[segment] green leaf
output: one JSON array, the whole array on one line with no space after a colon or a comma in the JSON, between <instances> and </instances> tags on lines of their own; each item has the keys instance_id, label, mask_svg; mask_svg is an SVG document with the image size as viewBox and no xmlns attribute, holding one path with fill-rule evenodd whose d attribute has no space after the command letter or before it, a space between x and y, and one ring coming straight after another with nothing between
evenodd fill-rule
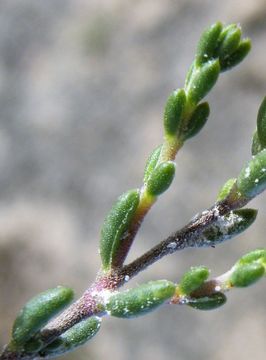
<instances>
[{"instance_id":1,"label":"green leaf","mask_svg":"<svg viewBox=\"0 0 266 360\"><path fill-rule=\"evenodd\" d=\"M157 196L161 194L168 189L171 184L175 174L175 165L172 161L168 161L166 162L160 163L154 170L151 174L149 179L147 183L147 189L146 187L147 193L148 193L152 196Z\"/></svg>"},{"instance_id":2,"label":"green leaf","mask_svg":"<svg viewBox=\"0 0 266 360\"><path fill-rule=\"evenodd\" d=\"M146 184L151 174L155 168L158 162L160 155L162 147L162 144L161 144L153 150L147 161L144 172L144 176L143 180L144 184Z\"/></svg>"},{"instance_id":3,"label":"green leaf","mask_svg":"<svg viewBox=\"0 0 266 360\"><path fill-rule=\"evenodd\" d=\"M266 187L266 148L253 157L245 167L241 171L237 179L237 188L243 198L250 199L256 196L260 193L264 191Z\"/></svg>"},{"instance_id":4,"label":"green leaf","mask_svg":"<svg viewBox=\"0 0 266 360\"><path fill-rule=\"evenodd\" d=\"M75 350L79 346L83 345L97 334L100 328L101 324L101 319L97 317L92 317L78 323L64 333L58 338L44 349L42 350L41 354L42 356L55 355L63 354L64 353Z\"/></svg>"},{"instance_id":5,"label":"green leaf","mask_svg":"<svg viewBox=\"0 0 266 360\"><path fill-rule=\"evenodd\" d=\"M216 22L216 23L206 29L201 36L201 37L198 44L196 55L196 61L197 65L201 65L206 62L213 58L214 53L215 49L217 46L217 42L220 34L222 30L222 25L220 22Z\"/></svg>"},{"instance_id":6,"label":"green leaf","mask_svg":"<svg viewBox=\"0 0 266 360\"><path fill-rule=\"evenodd\" d=\"M184 294L188 295L200 287L205 281L208 278L209 274L209 270L207 267L203 266L199 266L197 267L192 267L190 271L186 272L181 279L179 286L179 289L182 294Z\"/></svg>"},{"instance_id":7,"label":"green leaf","mask_svg":"<svg viewBox=\"0 0 266 360\"><path fill-rule=\"evenodd\" d=\"M221 59L220 64L221 68L221 72L227 71L228 70L240 63L247 55L249 52L251 48L251 43L250 39L245 39L241 41L236 51L229 56L223 59Z\"/></svg>"},{"instance_id":8,"label":"green leaf","mask_svg":"<svg viewBox=\"0 0 266 360\"><path fill-rule=\"evenodd\" d=\"M166 103L164 114L164 128L166 135L170 135L171 136L176 135L177 132L182 118L183 113L186 103L186 95L184 89L179 89L171 93Z\"/></svg>"},{"instance_id":9,"label":"green leaf","mask_svg":"<svg viewBox=\"0 0 266 360\"><path fill-rule=\"evenodd\" d=\"M257 249L247 254L240 258L238 262L237 261L236 266L239 265L249 264L255 262L259 262L263 264L266 264L266 249Z\"/></svg>"},{"instance_id":10,"label":"green leaf","mask_svg":"<svg viewBox=\"0 0 266 360\"><path fill-rule=\"evenodd\" d=\"M220 71L220 67L219 60L209 60L208 62L199 67L195 69L190 80L189 85L187 89L187 99L190 104L194 105L199 103L208 93L212 88L216 82L218 78Z\"/></svg>"},{"instance_id":11,"label":"green leaf","mask_svg":"<svg viewBox=\"0 0 266 360\"><path fill-rule=\"evenodd\" d=\"M226 303L226 296L222 293L218 292L213 294L212 295L199 298L194 298L190 300L187 304L189 306L195 309L200 310L213 310L219 307L220 307Z\"/></svg>"},{"instance_id":12,"label":"green leaf","mask_svg":"<svg viewBox=\"0 0 266 360\"><path fill-rule=\"evenodd\" d=\"M101 230L100 249L100 253L104 270L108 270L111 266L115 256L116 255L123 237L123 234L127 231L129 226L138 206L139 202L139 189L134 189L127 192L121 195L113 206L108 214L105 219Z\"/></svg>"},{"instance_id":13,"label":"green leaf","mask_svg":"<svg viewBox=\"0 0 266 360\"><path fill-rule=\"evenodd\" d=\"M253 263L236 266L236 268L230 277L230 282L232 286L239 287L246 287L251 285L257 281L264 275L265 271L265 269L263 265L259 263L255 262L253 262Z\"/></svg>"},{"instance_id":14,"label":"green leaf","mask_svg":"<svg viewBox=\"0 0 266 360\"><path fill-rule=\"evenodd\" d=\"M221 38L222 38L221 44L219 47L218 56L222 61L225 59L238 49L239 44L241 39L241 31L240 27L235 24L231 24L224 29L221 34Z\"/></svg>"},{"instance_id":15,"label":"green leaf","mask_svg":"<svg viewBox=\"0 0 266 360\"><path fill-rule=\"evenodd\" d=\"M228 179L226 182L222 187L219 192L217 199L217 201L221 201L225 199L230 193L232 189L236 182L236 180L235 178L230 178L232 179Z\"/></svg>"},{"instance_id":16,"label":"green leaf","mask_svg":"<svg viewBox=\"0 0 266 360\"><path fill-rule=\"evenodd\" d=\"M197 135L204 126L209 116L210 111L209 104L206 102L199 104L195 109L190 118L186 129L183 129L183 132L181 138L184 137L184 140L186 140Z\"/></svg>"},{"instance_id":17,"label":"green leaf","mask_svg":"<svg viewBox=\"0 0 266 360\"><path fill-rule=\"evenodd\" d=\"M252 145L251 150L253 156L257 154L261 151L263 150L263 148L259 140L257 130L253 135L252 141Z\"/></svg>"},{"instance_id":18,"label":"green leaf","mask_svg":"<svg viewBox=\"0 0 266 360\"><path fill-rule=\"evenodd\" d=\"M72 289L60 286L46 291L39 294L30 300L22 309L18 315L14 323L12 333L12 343L15 347L19 347L23 345L32 337L52 318L57 314L63 310L73 299L74 294Z\"/></svg>"},{"instance_id":19,"label":"green leaf","mask_svg":"<svg viewBox=\"0 0 266 360\"><path fill-rule=\"evenodd\" d=\"M260 106L257 117L257 135L262 148L266 148L266 98L265 96Z\"/></svg>"},{"instance_id":20,"label":"green leaf","mask_svg":"<svg viewBox=\"0 0 266 360\"><path fill-rule=\"evenodd\" d=\"M214 224L208 227L203 232L198 238L195 246L199 247L212 245L213 246L222 242L228 240L244 231L255 221L257 214L257 210L253 209L242 209L231 211L230 213L220 217L218 221Z\"/></svg>"},{"instance_id":21,"label":"green leaf","mask_svg":"<svg viewBox=\"0 0 266 360\"><path fill-rule=\"evenodd\" d=\"M110 313L113 316L121 318L130 318L139 316L145 314L154 310L174 295L176 287L174 283L166 280L159 280L157 281L151 281L145 284L141 285L136 288L130 289L116 294L110 297L106 306L106 308Z\"/></svg>"}]
</instances>

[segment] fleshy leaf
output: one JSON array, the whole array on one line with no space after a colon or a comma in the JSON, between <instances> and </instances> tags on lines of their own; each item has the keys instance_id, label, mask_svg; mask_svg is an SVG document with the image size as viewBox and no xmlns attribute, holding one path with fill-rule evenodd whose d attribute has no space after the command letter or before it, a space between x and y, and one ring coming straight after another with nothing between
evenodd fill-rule
<instances>
[{"instance_id":1,"label":"fleshy leaf","mask_svg":"<svg viewBox=\"0 0 266 360\"><path fill-rule=\"evenodd\" d=\"M188 295L200 287L207 279L209 275L209 271L207 267L203 266L199 266L197 267L193 267L187 272L183 275L180 281L179 287L180 293Z\"/></svg>"},{"instance_id":2,"label":"fleshy leaf","mask_svg":"<svg viewBox=\"0 0 266 360\"><path fill-rule=\"evenodd\" d=\"M160 145L156 148L155 148L151 154L148 159L145 168L143 181L145 185L146 184L151 174L155 168L158 162L158 158L159 159L162 147L162 145Z\"/></svg>"},{"instance_id":3,"label":"fleshy leaf","mask_svg":"<svg viewBox=\"0 0 266 360\"><path fill-rule=\"evenodd\" d=\"M263 150L263 148L259 140L257 131L253 134L252 143L251 152L253 156L254 156L259 153L259 152Z\"/></svg>"},{"instance_id":4,"label":"fleshy leaf","mask_svg":"<svg viewBox=\"0 0 266 360\"><path fill-rule=\"evenodd\" d=\"M218 78L220 71L220 67L219 60L210 60L206 63L199 67L195 68L191 77L189 85L187 89L187 99L189 103L195 105L199 103L208 93L212 88L216 82Z\"/></svg>"},{"instance_id":5,"label":"fleshy leaf","mask_svg":"<svg viewBox=\"0 0 266 360\"><path fill-rule=\"evenodd\" d=\"M262 147L262 148L266 148L266 98L265 96L260 106L257 117L257 133L259 141Z\"/></svg>"},{"instance_id":6,"label":"fleshy leaf","mask_svg":"<svg viewBox=\"0 0 266 360\"><path fill-rule=\"evenodd\" d=\"M116 294L110 297L106 306L106 308L110 313L110 315L121 318L130 318L140 316L152 311L161 305L167 300L171 298L174 295L176 287L174 283L166 280L159 280L157 281L151 281L145 284L141 285L136 288L130 289Z\"/></svg>"},{"instance_id":7,"label":"fleshy leaf","mask_svg":"<svg viewBox=\"0 0 266 360\"><path fill-rule=\"evenodd\" d=\"M230 278L230 282L232 286L239 287L246 287L251 285L260 279L265 273L265 269L263 265L257 262L253 262L253 263L236 266L236 268L232 274Z\"/></svg>"},{"instance_id":8,"label":"fleshy leaf","mask_svg":"<svg viewBox=\"0 0 266 360\"><path fill-rule=\"evenodd\" d=\"M101 324L101 319L97 317L92 317L82 321L75 325L64 333L58 338L44 349L42 350L41 355L44 356L55 355L59 355L71 351L75 350L79 346L83 345L95 336L98 332L100 328Z\"/></svg>"},{"instance_id":9,"label":"fleshy leaf","mask_svg":"<svg viewBox=\"0 0 266 360\"><path fill-rule=\"evenodd\" d=\"M205 30L201 36L201 37L198 44L196 55L196 61L197 65L200 65L204 63L213 58L214 53L215 49L217 46L217 42L220 34L222 30L222 25L219 21Z\"/></svg>"},{"instance_id":10,"label":"fleshy leaf","mask_svg":"<svg viewBox=\"0 0 266 360\"><path fill-rule=\"evenodd\" d=\"M247 254L246 254L240 258L236 264L236 266L238 265L249 264L255 262L259 262L266 265L266 249L256 249Z\"/></svg>"},{"instance_id":11,"label":"fleshy leaf","mask_svg":"<svg viewBox=\"0 0 266 360\"><path fill-rule=\"evenodd\" d=\"M221 72L227 71L228 70L240 63L247 55L249 52L251 48L251 43L250 39L245 39L240 42L240 43L237 50L229 56L224 59L220 61L221 68Z\"/></svg>"},{"instance_id":12,"label":"fleshy leaf","mask_svg":"<svg viewBox=\"0 0 266 360\"><path fill-rule=\"evenodd\" d=\"M219 192L217 199L217 201L221 201L225 199L230 193L232 189L236 182L236 180L235 178L230 178L232 179L228 179L226 182L222 187Z\"/></svg>"},{"instance_id":13,"label":"fleshy leaf","mask_svg":"<svg viewBox=\"0 0 266 360\"><path fill-rule=\"evenodd\" d=\"M184 130L183 133L184 140L186 140L197 135L204 126L209 116L210 110L209 105L207 102L203 102L205 103L202 103L197 106L192 114L187 126L187 129Z\"/></svg>"},{"instance_id":14,"label":"fleshy leaf","mask_svg":"<svg viewBox=\"0 0 266 360\"><path fill-rule=\"evenodd\" d=\"M220 307L226 303L226 296L222 293L218 292L213 294L212 295L199 298L194 298L186 304L193 308L199 310L213 310L219 307Z\"/></svg>"},{"instance_id":15,"label":"fleshy leaf","mask_svg":"<svg viewBox=\"0 0 266 360\"><path fill-rule=\"evenodd\" d=\"M14 323L12 333L12 344L19 347L24 344L33 336L52 318L57 314L63 310L73 299L74 294L72 289L60 286L46 291L39 294L30 300L22 309L18 315Z\"/></svg>"},{"instance_id":16,"label":"fleshy leaf","mask_svg":"<svg viewBox=\"0 0 266 360\"><path fill-rule=\"evenodd\" d=\"M253 157L245 167L241 171L237 179L237 184L236 182L237 189L240 193L242 198L250 199L256 196L260 193L265 190L266 186L266 148Z\"/></svg>"},{"instance_id":17,"label":"fleshy leaf","mask_svg":"<svg viewBox=\"0 0 266 360\"><path fill-rule=\"evenodd\" d=\"M218 221L214 224L206 228L197 240L195 246L201 247L213 245L214 246L239 234L246 230L255 220L257 215L257 210L253 209L241 209L232 211L228 214L220 217Z\"/></svg>"},{"instance_id":18,"label":"fleshy leaf","mask_svg":"<svg viewBox=\"0 0 266 360\"><path fill-rule=\"evenodd\" d=\"M241 31L240 27L235 24L231 24L224 29L221 34L222 40L221 44L219 48L219 55L218 55L221 60L225 59L238 49L239 44L241 39Z\"/></svg>"},{"instance_id":19,"label":"fleshy leaf","mask_svg":"<svg viewBox=\"0 0 266 360\"><path fill-rule=\"evenodd\" d=\"M173 92L172 92L168 99L166 103L164 115L164 127L166 135L172 136L177 134L178 128L179 128L186 102L186 95L184 89L179 89Z\"/></svg>"},{"instance_id":20,"label":"fleshy leaf","mask_svg":"<svg viewBox=\"0 0 266 360\"><path fill-rule=\"evenodd\" d=\"M175 165L172 161L168 161L166 162L160 163L154 170L150 176L150 177L147 183L147 192L152 196L157 196L161 194L168 189L172 182L175 174Z\"/></svg>"},{"instance_id":21,"label":"fleshy leaf","mask_svg":"<svg viewBox=\"0 0 266 360\"><path fill-rule=\"evenodd\" d=\"M139 203L139 189L134 189L127 192L121 195L117 200L106 217L103 224L101 232L100 247L100 251L103 267L104 270L108 270L111 266L118 249L124 233L126 232L134 215L136 210Z\"/></svg>"}]
</instances>

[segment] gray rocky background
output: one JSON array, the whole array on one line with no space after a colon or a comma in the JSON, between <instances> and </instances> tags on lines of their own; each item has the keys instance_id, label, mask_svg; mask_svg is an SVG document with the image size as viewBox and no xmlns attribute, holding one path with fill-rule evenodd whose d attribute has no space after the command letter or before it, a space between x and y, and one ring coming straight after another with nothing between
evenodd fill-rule
<instances>
[{"instance_id":1,"label":"gray rocky background","mask_svg":"<svg viewBox=\"0 0 266 360\"><path fill-rule=\"evenodd\" d=\"M170 91L176 87L182 87L186 71L191 63L199 34L208 25L218 20L241 23L244 33L253 39L253 51L241 66L221 76L215 90L208 96L211 106L211 116L207 125L198 137L188 142L178 156L177 176L169 192L163 196L150 213L139 235L130 255L132 259L184 224L196 213L212 204L219 188L227 178L235 176L250 155L250 144L258 106L266 91L266 0L174 0L0 0L0 296L1 345L8 340L12 319L24 302L37 293L61 283L75 288L77 297L93 279L100 264L97 252L101 222L114 200L121 192L141 184L143 167L150 151L161 141L163 105ZM177 359L182 360L263 359L266 353L265 283L261 282L250 289L231 292L226 306L214 312L200 312L184 307L170 307L136 320L105 319L100 333L91 343L65 358L81 360L90 359L99 360L111 357L117 360L147 359L164 360ZM213 269L213 276L226 271L233 262L245 252L265 245L265 223L266 215L265 194L251 204L260 209L257 221L244 235L215 249L187 250L163 260L135 279L132 285L148 279L166 278L174 281L192 265L204 264Z\"/></svg>"}]
</instances>

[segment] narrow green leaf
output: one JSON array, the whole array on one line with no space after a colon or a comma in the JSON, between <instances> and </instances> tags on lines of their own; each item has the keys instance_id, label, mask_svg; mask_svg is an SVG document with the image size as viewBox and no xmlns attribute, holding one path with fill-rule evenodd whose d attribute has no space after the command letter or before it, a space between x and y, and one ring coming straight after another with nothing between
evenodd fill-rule
<instances>
[{"instance_id":1,"label":"narrow green leaf","mask_svg":"<svg viewBox=\"0 0 266 360\"><path fill-rule=\"evenodd\" d=\"M262 147L262 148L266 148L266 98L265 96L260 106L257 117L257 133L259 141Z\"/></svg>"},{"instance_id":2,"label":"narrow green leaf","mask_svg":"<svg viewBox=\"0 0 266 360\"><path fill-rule=\"evenodd\" d=\"M82 321L75 325L50 344L44 349L42 350L41 354L42 356L57 355L72 351L84 344L94 337L98 332L100 328L101 324L101 319L97 317L92 317Z\"/></svg>"},{"instance_id":3,"label":"narrow green leaf","mask_svg":"<svg viewBox=\"0 0 266 360\"><path fill-rule=\"evenodd\" d=\"M251 43L250 39L243 39L240 43L237 50L229 56L223 59L221 59L220 64L221 68L221 72L223 72L228 70L240 63L247 55L249 52L251 48Z\"/></svg>"},{"instance_id":4,"label":"narrow green leaf","mask_svg":"<svg viewBox=\"0 0 266 360\"><path fill-rule=\"evenodd\" d=\"M147 161L144 172L144 176L143 180L144 184L146 184L151 174L155 168L158 162L158 158L159 159L162 147L162 144L161 144L153 150Z\"/></svg>"},{"instance_id":5,"label":"narrow green leaf","mask_svg":"<svg viewBox=\"0 0 266 360\"><path fill-rule=\"evenodd\" d=\"M217 199L217 201L221 201L225 199L230 193L232 189L236 182L236 180L235 178L230 178L232 179L228 179L226 182L222 187L219 192Z\"/></svg>"},{"instance_id":6,"label":"narrow green leaf","mask_svg":"<svg viewBox=\"0 0 266 360\"><path fill-rule=\"evenodd\" d=\"M245 167L241 171L237 179L237 188L243 198L250 199L256 196L260 193L264 191L266 187L266 148L253 157Z\"/></svg>"},{"instance_id":7,"label":"narrow green leaf","mask_svg":"<svg viewBox=\"0 0 266 360\"><path fill-rule=\"evenodd\" d=\"M14 323L12 333L12 344L18 347L25 344L29 339L33 336L53 317L64 309L73 299L74 294L72 289L60 286L46 291L41 293L30 300L22 309L18 315Z\"/></svg>"},{"instance_id":8,"label":"narrow green leaf","mask_svg":"<svg viewBox=\"0 0 266 360\"><path fill-rule=\"evenodd\" d=\"M220 307L226 303L226 296L222 293L218 292L213 294L212 295L199 298L194 298L186 304L189 306L195 309L200 310L213 310L219 307Z\"/></svg>"},{"instance_id":9,"label":"narrow green leaf","mask_svg":"<svg viewBox=\"0 0 266 360\"><path fill-rule=\"evenodd\" d=\"M215 49L217 46L217 42L220 34L222 30L222 25L219 21L205 30L201 36L201 37L198 44L196 55L196 61L197 65L200 65L204 63L213 58L214 53Z\"/></svg>"},{"instance_id":10,"label":"narrow green leaf","mask_svg":"<svg viewBox=\"0 0 266 360\"><path fill-rule=\"evenodd\" d=\"M171 184L175 174L175 165L172 161L168 161L166 162L160 163L154 170L150 176L150 177L147 183L147 187L146 189L148 193L152 196L157 196L161 194L168 189Z\"/></svg>"},{"instance_id":11,"label":"narrow green leaf","mask_svg":"<svg viewBox=\"0 0 266 360\"><path fill-rule=\"evenodd\" d=\"M205 124L206 123L209 116L210 110L209 105L207 102L203 102L205 103L202 103L197 106L192 114L190 119L185 130L184 128L182 133L181 138L184 137L184 140L186 140L193 137L198 134Z\"/></svg>"},{"instance_id":12,"label":"narrow green leaf","mask_svg":"<svg viewBox=\"0 0 266 360\"><path fill-rule=\"evenodd\" d=\"M182 276L179 286L179 289L182 294L184 294L188 295L200 287L207 279L209 275L209 270L207 267L203 266L199 266L197 267L193 267L187 272Z\"/></svg>"},{"instance_id":13,"label":"narrow green leaf","mask_svg":"<svg viewBox=\"0 0 266 360\"><path fill-rule=\"evenodd\" d=\"M232 286L239 287L246 287L251 285L257 281L264 275L265 271L265 269L263 265L259 263L253 262L253 263L236 266L235 270L232 274L230 278L230 282Z\"/></svg>"},{"instance_id":14,"label":"narrow green leaf","mask_svg":"<svg viewBox=\"0 0 266 360\"><path fill-rule=\"evenodd\" d=\"M216 82L218 78L220 71L220 67L219 60L210 60L195 70L194 69L193 75L190 80L189 86L187 89L187 99L190 104L198 104L207 94L212 88Z\"/></svg>"},{"instance_id":15,"label":"narrow green leaf","mask_svg":"<svg viewBox=\"0 0 266 360\"><path fill-rule=\"evenodd\" d=\"M172 92L168 99L166 103L164 115L164 128L166 135L170 135L171 136L176 135L178 128L179 128L186 102L186 95L184 89L179 89L173 92Z\"/></svg>"},{"instance_id":16,"label":"narrow green leaf","mask_svg":"<svg viewBox=\"0 0 266 360\"><path fill-rule=\"evenodd\" d=\"M104 270L108 270L111 266L114 258L119 248L124 233L127 231L139 203L139 189L134 189L127 192L121 195L113 206L108 214L105 219L101 230L100 249L100 253Z\"/></svg>"},{"instance_id":17,"label":"narrow green leaf","mask_svg":"<svg viewBox=\"0 0 266 360\"><path fill-rule=\"evenodd\" d=\"M160 280L156 281L151 281L145 284L139 286L135 288L118 293L110 297L106 306L107 309L110 313L113 316L121 318L130 318L139 316L145 314L154 310L174 295L176 287L174 283L166 280Z\"/></svg>"}]
</instances>

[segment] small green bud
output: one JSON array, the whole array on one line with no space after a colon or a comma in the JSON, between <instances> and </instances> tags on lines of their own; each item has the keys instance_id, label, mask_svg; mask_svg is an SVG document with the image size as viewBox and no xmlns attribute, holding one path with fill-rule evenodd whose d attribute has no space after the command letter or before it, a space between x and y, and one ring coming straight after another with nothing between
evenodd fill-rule
<instances>
[{"instance_id":1,"label":"small green bud","mask_svg":"<svg viewBox=\"0 0 266 360\"><path fill-rule=\"evenodd\" d=\"M60 286L46 291L41 293L30 300L22 309L18 315L14 323L12 333L12 344L18 347L25 344L28 340L32 337L53 317L64 309L73 299L74 294L72 289Z\"/></svg>"},{"instance_id":2,"label":"small green bud","mask_svg":"<svg viewBox=\"0 0 266 360\"><path fill-rule=\"evenodd\" d=\"M108 214L105 219L101 230L100 249L100 253L104 270L108 270L112 264L114 258L119 248L120 242L123 235L127 230L139 204L139 190L135 189L127 192L121 195L113 206Z\"/></svg>"},{"instance_id":3,"label":"small green bud","mask_svg":"<svg viewBox=\"0 0 266 360\"><path fill-rule=\"evenodd\" d=\"M265 96L260 106L257 117L257 132L258 138L260 143L263 148L266 148L266 98Z\"/></svg>"},{"instance_id":4,"label":"small green bud","mask_svg":"<svg viewBox=\"0 0 266 360\"><path fill-rule=\"evenodd\" d=\"M147 183L147 192L152 196L157 196L161 194L168 189L172 182L175 174L175 165L172 161L168 161L166 162L160 163L154 170L150 176L150 177Z\"/></svg>"},{"instance_id":5,"label":"small green bud","mask_svg":"<svg viewBox=\"0 0 266 360\"><path fill-rule=\"evenodd\" d=\"M95 336L98 332L100 328L101 324L101 319L97 317L92 317L78 323L64 333L58 338L56 339L50 344L42 351L42 356L53 355L57 355L72 351L78 347L84 344Z\"/></svg>"},{"instance_id":6,"label":"small green bud","mask_svg":"<svg viewBox=\"0 0 266 360\"><path fill-rule=\"evenodd\" d=\"M205 103L202 103L197 106L192 114L187 126L187 129L183 130L183 134L184 140L186 140L198 134L205 124L206 123L209 116L210 110L209 105L207 102L203 102Z\"/></svg>"},{"instance_id":7,"label":"small green bud","mask_svg":"<svg viewBox=\"0 0 266 360\"><path fill-rule=\"evenodd\" d=\"M220 34L222 30L222 25L219 21L205 30L201 36L201 37L198 44L196 55L196 61L197 65L200 65L204 63L213 58L214 52L217 45L217 42Z\"/></svg>"},{"instance_id":8,"label":"small green bud","mask_svg":"<svg viewBox=\"0 0 266 360\"><path fill-rule=\"evenodd\" d=\"M266 264L266 249L257 249L247 254L240 258L238 262L237 261L236 266L239 265L249 264L255 262L259 262L263 264Z\"/></svg>"},{"instance_id":9,"label":"small green bud","mask_svg":"<svg viewBox=\"0 0 266 360\"><path fill-rule=\"evenodd\" d=\"M222 293L218 292L213 294L212 295L199 298L194 298L186 305L188 305L193 308L199 310L213 310L225 304L227 299L225 295Z\"/></svg>"},{"instance_id":10,"label":"small green bud","mask_svg":"<svg viewBox=\"0 0 266 360\"><path fill-rule=\"evenodd\" d=\"M259 263L255 262L251 263L239 266L236 266L236 268L232 274L229 281L233 285L231 286L240 287L246 287L251 285L257 281L264 275L265 271L265 269L263 265Z\"/></svg>"},{"instance_id":11,"label":"small green bud","mask_svg":"<svg viewBox=\"0 0 266 360\"><path fill-rule=\"evenodd\" d=\"M144 184L146 184L151 174L155 168L158 162L160 155L162 147L162 145L159 145L159 146L155 148L149 157L146 164L144 172L144 176L143 180Z\"/></svg>"},{"instance_id":12,"label":"small green bud","mask_svg":"<svg viewBox=\"0 0 266 360\"><path fill-rule=\"evenodd\" d=\"M179 289L182 294L184 294L188 295L200 287L207 279L209 275L209 270L207 267L203 266L198 266L200 267L192 267L190 271L186 272L181 279L179 286Z\"/></svg>"},{"instance_id":13,"label":"small green bud","mask_svg":"<svg viewBox=\"0 0 266 360\"><path fill-rule=\"evenodd\" d=\"M247 55L249 52L251 48L251 43L250 39L243 39L240 43L236 51L231 54L231 55L223 59L222 58L220 62L221 68L221 72L227 71L228 70L240 63Z\"/></svg>"},{"instance_id":14,"label":"small green bud","mask_svg":"<svg viewBox=\"0 0 266 360\"><path fill-rule=\"evenodd\" d=\"M257 154L261 151L263 150L263 148L259 140L257 131L256 131L253 136L252 141L252 143L251 152L253 156Z\"/></svg>"},{"instance_id":15,"label":"small green bud","mask_svg":"<svg viewBox=\"0 0 266 360\"><path fill-rule=\"evenodd\" d=\"M219 192L217 199L217 201L221 201L225 199L230 193L232 189L235 184L236 180L235 178L230 178L232 179L227 180L225 184L222 187Z\"/></svg>"},{"instance_id":16,"label":"small green bud","mask_svg":"<svg viewBox=\"0 0 266 360\"><path fill-rule=\"evenodd\" d=\"M265 190L266 186L266 148L253 157L245 167L241 171L237 179L237 188L241 195L246 199L250 199L256 196L260 193Z\"/></svg>"},{"instance_id":17,"label":"small green bud","mask_svg":"<svg viewBox=\"0 0 266 360\"><path fill-rule=\"evenodd\" d=\"M212 88L216 82L218 78L220 71L220 67L219 60L210 60L206 63L199 67L195 69L190 80L189 86L187 89L187 98L189 103L194 105L199 103L208 93Z\"/></svg>"},{"instance_id":18,"label":"small green bud","mask_svg":"<svg viewBox=\"0 0 266 360\"><path fill-rule=\"evenodd\" d=\"M121 318L130 318L139 316L145 314L154 310L174 295L176 287L174 283L166 280L159 280L157 281L151 281L145 284L141 285L136 288L130 289L116 294L110 297L106 306L106 308L110 313L113 316Z\"/></svg>"},{"instance_id":19,"label":"small green bud","mask_svg":"<svg viewBox=\"0 0 266 360\"><path fill-rule=\"evenodd\" d=\"M219 47L219 55L220 60L226 59L226 57L227 57L237 50L238 47L241 39L241 30L236 24L232 24L227 27L224 30L221 35L223 39L220 46Z\"/></svg>"},{"instance_id":20,"label":"small green bud","mask_svg":"<svg viewBox=\"0 0 266 360\"><path fill-rule=\"evenodd\" d=\"M182 116L186 103L186 95L184 89L179 89L177 90L172 92L168 99L166 103L164 115L164 128L166 135L170 135L171 136L176 135L177 132L181 122Z\"/></svg>"}]
</instances>

